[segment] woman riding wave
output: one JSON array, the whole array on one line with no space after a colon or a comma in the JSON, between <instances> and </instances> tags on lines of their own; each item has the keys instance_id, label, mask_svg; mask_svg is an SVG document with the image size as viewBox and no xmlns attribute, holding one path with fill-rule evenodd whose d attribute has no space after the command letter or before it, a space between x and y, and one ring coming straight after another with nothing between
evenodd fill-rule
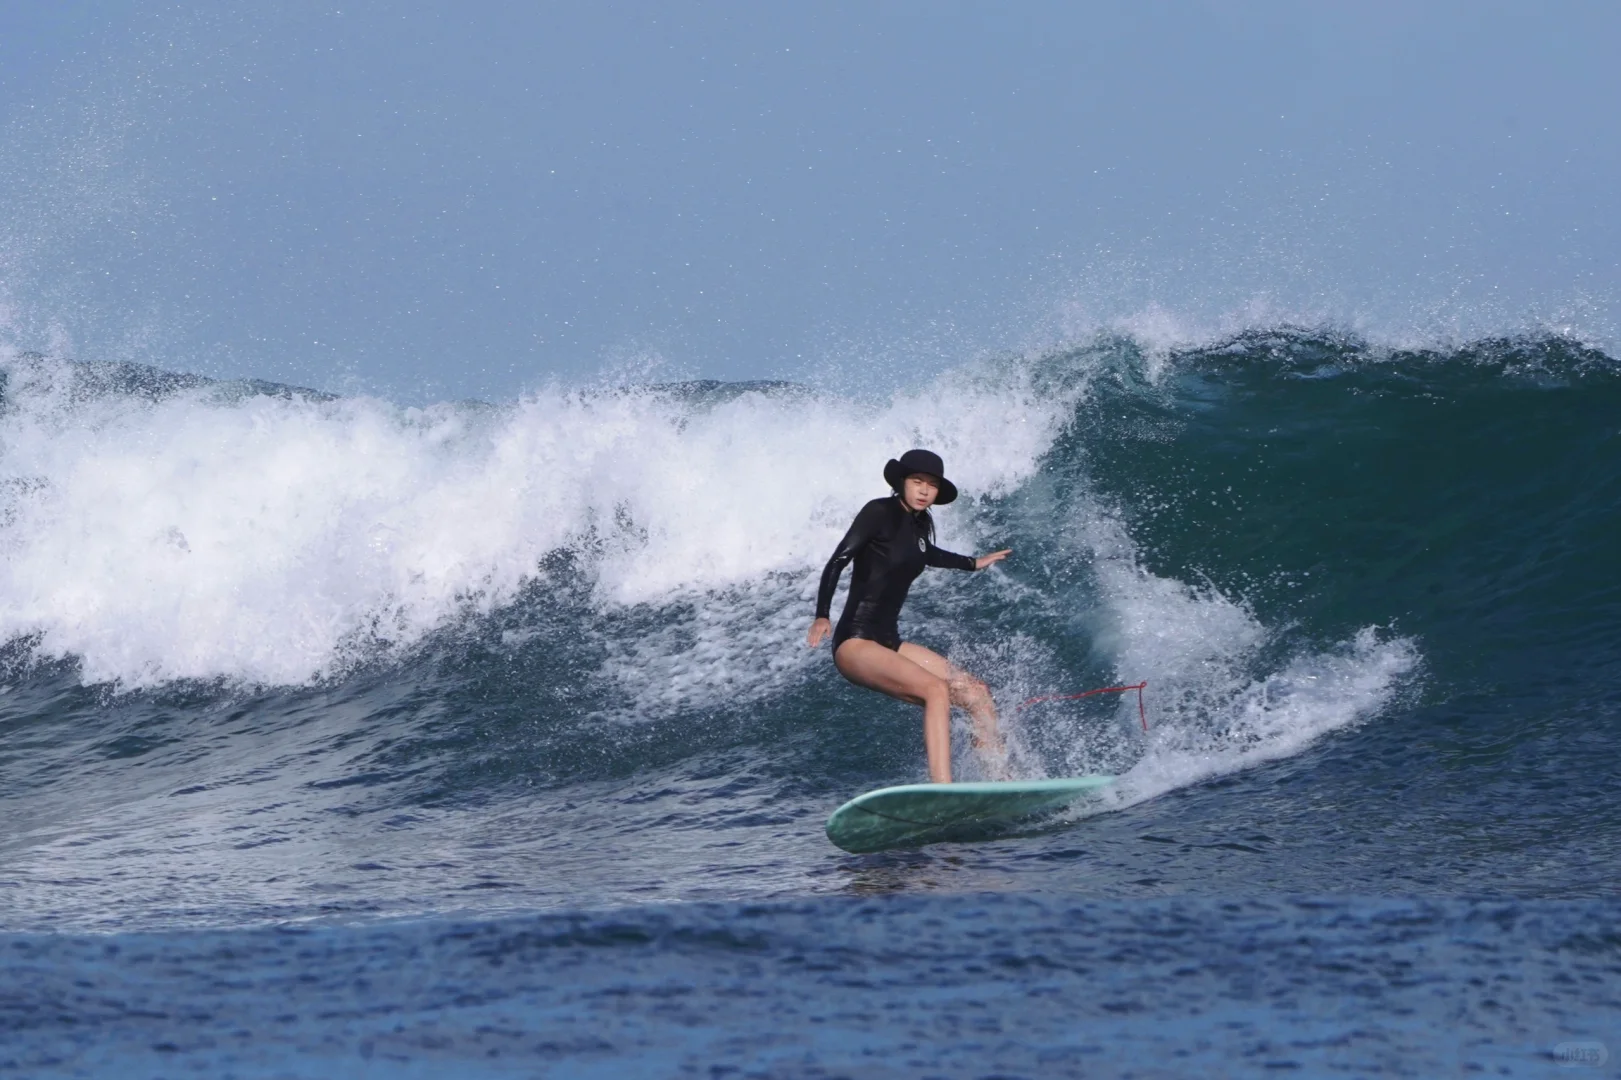
<instances>
[{"instance_id":1,"label":"woman riding wave","mask_svg":"<svg viewBox=\"0 0 1621 1080\"><path fill-rule=\"evenodd\" d=\"M950 708L953 703L968 710L974 722L974 744L998 778L1006 773L1006 754L993 702L985 684L923 646L901 640L897 618L912 583L926 566L976 571L1003 560L1011 548L974 558L936 548L930 507L954 502L959 492L945 476L941 457L927 450L914 449L886 463L883 473L894 494L866 503L822 573L815 617L806 637L809 647L817 647L832 630L834 665L848 681L924 708L924 738L931 781L951 782ZM830 624L830 607L843 568L853 560L855 565L848 597L836 629Z\"/></svg>"}]
</instances>

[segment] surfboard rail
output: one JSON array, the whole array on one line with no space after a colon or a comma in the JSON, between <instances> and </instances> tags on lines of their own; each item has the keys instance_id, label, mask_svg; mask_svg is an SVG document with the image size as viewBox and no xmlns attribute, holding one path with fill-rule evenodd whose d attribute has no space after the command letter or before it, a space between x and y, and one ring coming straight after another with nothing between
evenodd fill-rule
<instances>
[{"instance_id":1,"label":"surfboard rail","mask_svg":"<svg viewBox=\"0 0 1621 1080\"><path fill-rule=\"evenodd\" d=\"M1020 781L991 781L945 784L928 783L894 786L867 792L844 803L829 818L825 829L830 841L845 851L859 854L900 847L913 847L935 842L988 839L1063 809L1116 781L1112 776L1094 775L1081 777Z\"/></svg>"}]
</instances>

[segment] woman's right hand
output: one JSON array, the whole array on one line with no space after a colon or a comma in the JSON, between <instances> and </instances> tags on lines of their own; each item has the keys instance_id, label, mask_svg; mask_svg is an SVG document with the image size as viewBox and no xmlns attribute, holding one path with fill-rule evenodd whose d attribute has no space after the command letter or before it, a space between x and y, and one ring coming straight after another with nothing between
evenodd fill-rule
<instances>
[{"instance_id":1,"label":"woman's right hand","mask_svg":"<svg viewBox=\"0 0 1621 1080\"><path fill-rule=\"evenodd\" d=\"M819 646L822 641L831 631L831 624L829 618L820 617L815 619L811 625L807 634L807 645L812 648Z\"/></svg>"}]
</instances>

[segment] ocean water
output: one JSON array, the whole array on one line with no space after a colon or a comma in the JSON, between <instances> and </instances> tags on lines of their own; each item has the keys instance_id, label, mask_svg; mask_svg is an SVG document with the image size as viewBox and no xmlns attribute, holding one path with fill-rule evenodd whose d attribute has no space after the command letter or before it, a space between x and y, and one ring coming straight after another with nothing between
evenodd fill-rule
<instances>
[{"instance_id":1,"label":"ocean water","mask_svg":"<svg viewBox=\"0 0 1621 1080\"><path fill-rule=\"evenodd\" d=\"M865 396L782 382L545 389L510 403L447 402L426 408L21 353L0 362L0 1073L30 1076L478 1076L1617 1075L1621 1035L1621 365L1603 351L1558 334L1398 347L1322 330L1267 325L1190 347L1107 333L1056 350L967 361L925 387ZM825 841L826 814L861 790L925 778L919 711L849 686L803 642L821 566L890 457L915 444L939 450L965 497L936 514L944 547L1015 554L991 573L924 575L903 615L903 631L985 678L1001 704L1019 776L1117 773L1117 789L1061 820L1001 841L849 856ZM1019 705L1029 698L1146 680L1147 733L1130 697ZM983 774L958 729L957 775Z\"/></svg>"}]
</instances>

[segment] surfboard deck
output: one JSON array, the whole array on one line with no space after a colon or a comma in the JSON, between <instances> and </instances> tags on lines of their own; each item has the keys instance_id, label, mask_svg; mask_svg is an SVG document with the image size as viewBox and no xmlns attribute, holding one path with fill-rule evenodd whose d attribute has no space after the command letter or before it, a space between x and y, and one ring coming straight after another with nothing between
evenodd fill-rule
<instances>
[{"instance_id":1,"label":"surfboard deck","mask_svg":"<svg viewBox=\"0 0 1621 1080\"><path fill-rule=\"evenodd\" d=\"M869 791L843 804L830 817L825 828L830 841L847 852L860 853L946 841L984 840L1006 833L1041 816L1056 812L1115 781L1113 776L1091 776L1043 780L901 785Z\"/></svg>"}]
</instances>

